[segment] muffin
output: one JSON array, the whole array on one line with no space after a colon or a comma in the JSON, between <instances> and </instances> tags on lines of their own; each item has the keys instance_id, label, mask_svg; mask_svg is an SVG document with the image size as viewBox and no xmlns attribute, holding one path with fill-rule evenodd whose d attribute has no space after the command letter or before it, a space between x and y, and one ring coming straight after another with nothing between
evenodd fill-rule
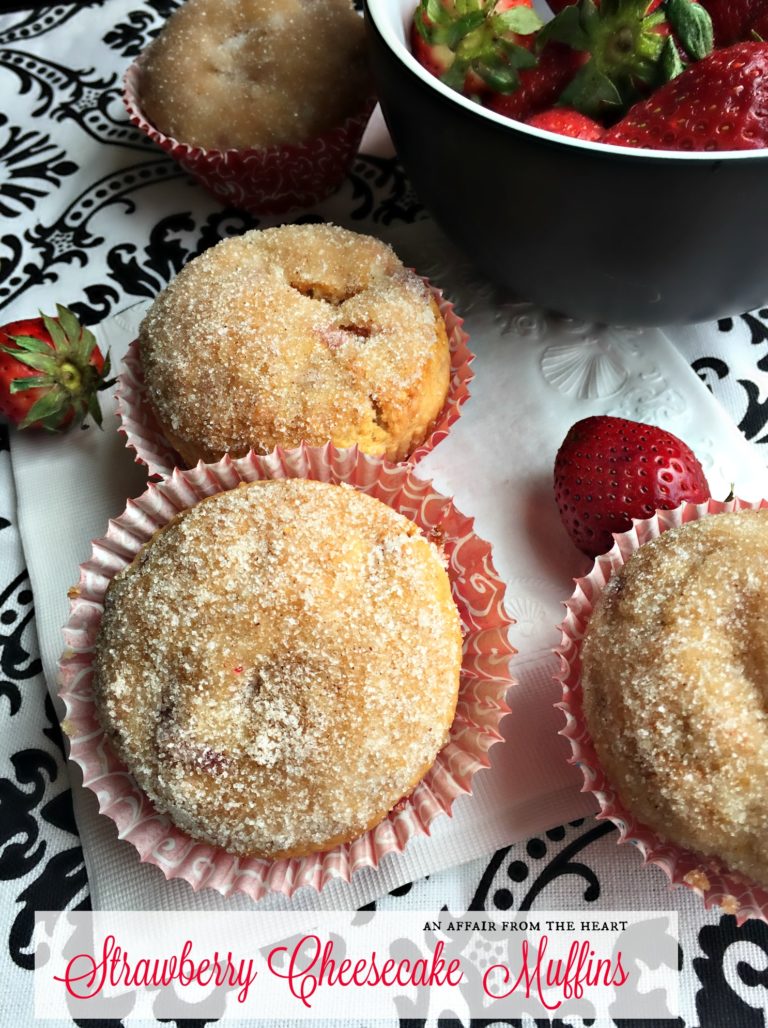
<instances>
[{"instance_id":1,"label":"muffin","mask_svg":"<svg viewBox=\"0 0 768 1028\"><path fill-rule=\"evenodd\" d=\"M145 114L160 131L190 145L217 150L292 144L321 135L358 110L361 99L373 92L367 65L363 22L347 0L188 0L174 12L142 57L138 87Z\"/></svg>"},{"instance_id":2,"label":"muffin","mask_svg":"<svg viewBox=\"0 0 768 1028\"><path fill-rule=\"evenodd\" d=\"M440 555L413 523L377 500L347 487L297 479L254 482L203 500L161 529L109 586L94 656L94 688L99 718L116 751L153 803L187 833L240 856L285 857L324 851L356 837L379 822L424 776L447 738L456 707L462 651L459 620Z\"/></svg>"},{"instance_id":3,"label":"muffin","mask_svg":"<svg viewBox=\"0 0 768 1028\"><path fill-rule=\"evenodd\" d=\"M376 100L367 64L363 22L346 0L187 0L170 18L158 36L126 72L123 99L132 122L173 157L221 202L258 214L276 214L317 203L339 187L354 156Z\"/></svg>"},{"instance_id":4,"label":"muffin","mask_svg":"<svg viewBox=\"0 0 768 1028\"><path fill-rule=\"evenodd\" d=\"M340 448L357 444L365 453L401 461L425 439L444 405L450 382L450 349L446 328L433 294L419 277L403 266L390 247L375 238L325 224L303 224L250 232L223 241L188 264L155 301L139 329L139 348L147 401L163 433L187 465L255 451L265 454L274 448L331 442Z\"/></svg>"},{"instance_id":5,"label":"muffin","mask_svg":"<svg viewBox=\"0 0 768 1028\"><path fill-rule=\"evenodd\" d=\"M730 869L768 885L768 625L764 616L768 600L768 510L743 511L702 518L667 532L641 546L609 580L591 615L581 651L581 680L584 714L599 762L625 809L665 839L700 854L716 857ZM710 886L703 871L696 878L705 889Z\"/></svg>"}]
</instances>

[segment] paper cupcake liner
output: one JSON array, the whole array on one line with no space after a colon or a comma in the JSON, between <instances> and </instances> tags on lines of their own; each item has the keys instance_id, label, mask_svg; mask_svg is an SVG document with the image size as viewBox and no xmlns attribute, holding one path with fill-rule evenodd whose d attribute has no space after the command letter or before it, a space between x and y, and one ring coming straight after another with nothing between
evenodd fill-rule
<instances>
[{"instance_id":1,"label":"paper cupcake liner","mask_svg":"<svg viewBox=\"0 0 768 1028\"><path fill-rule=\"evenodd\" d=\"M708 909L718 904L727 913L735 915L739 924L751 917L768 920L768 889L737 872L729 871L720 859L690 851L669 841L638 821L624 806L602 770L589 733L582 705L580 647L595 603L610 578L639 547L665 531L707 516L747 509L753 510L768 507L768 501L750 502L737 499L727 502L711 500L701 504L685 503L673 510L657 512L651 519L633 521L632 530L615 536L615 544L608 553L597 558L588 576L576 580L574 593L566 604L567 614L561 626L562 638L558 651L561 665L558 677L563 687L563 700L557 706L565 712L566 724L560 733L569 740L572 751L570 762L578 766L584 777L583 792L591 792L599 802L598 819L610 819L620 829L619 843L633 843L640 851L646 864L658 865L665 872L673 886L687 886L700 895Z\"/></svg>"},{"instance_id":2,"label":"paper cupcake liner","mask_svg":"<svg viewBox=\"0 0 768 1028\"><path fill-rule=\"evenodd\" d=\"M123 360L116 391L117 412L121 425L118 430L126 436L126 447L135 451L137 463L146 465L150 476L165 478L177 467L185 467L186 463L167 441L155 417L147 397L140 357L138 340L133 340ZM418 462L447 436L453 424L459 419L462 407L470 395L469 385L474 376L469 364L475 359L468 345L469 337L463 329L463 320L456 313L452 303L445 299L441 291L425 280L444 320L450 346L451 376L448 394L442 409L425 439L402 459L412 465Z\"/></svg>"},{"instance_id":3,"label":"paper cupcake liner","mask_svg":"<svg viewBox=\"0 0 768 1028\"><path fill-rule=\"evenodd\" d=\"M70 739L71 757L82 768L84 784L97 795L100 810L117 824L119 837L135 846L142 861L158 866L167 878L183 877L196 890L207 887L226 895L240 890L256 900L271 892L290 896L303 885L319 890L335 879L347 880L360 868L377 866L383 855L401 852L410 838L429 834L434 819L451 812L455 798L470 791L474 773L489 765L489 749L500 740L499 724L509 709L504 698L511 683L509 660L514 653L507 632L512 622L504 609L504 586L493 566L490 545L473 534L472 522L407 466L393 465L360 453L356 448L302 447L234 460L226 456L219 463L174 472L171 478L149 487L139 499L129 501L123 514L110 522L106 537L93 542L91 559L81 565L79 584L71 593L71 612L64 630L66 648L60 662L60 694L66 706L65 730ZM448 741L422 782L376 827L350 843L309 857L275 860L240 858L187 835L156 809L116 757L97 716L92 687L92 654L101 620L105 593L112 578L133 559L145 542L180 511L206 497L256 479L303 478L350 485L382 501L414 521L426 535L440 541L464 633L464 653L457 710Z\"/></svg>"},{"instance_id":4,"label":"paper cupcake liner","mask_svg":"<svg viewBox=\"0 0 768 1028\"><path fill-rule=\"evenodd\" d=\"M358 112L323 134L298 144L286 144L266 147L221 150L207 149L183 143L159 131L143 113L138 90L141 56L126 71L123 83L123 102L134 125L169 154L210 193L223 203L259 215L282 214L292 209L312 206L333 193L341 183L357 152L364 131L376 102L374 97L367 97Z\"/></svg>"}]
</instances>

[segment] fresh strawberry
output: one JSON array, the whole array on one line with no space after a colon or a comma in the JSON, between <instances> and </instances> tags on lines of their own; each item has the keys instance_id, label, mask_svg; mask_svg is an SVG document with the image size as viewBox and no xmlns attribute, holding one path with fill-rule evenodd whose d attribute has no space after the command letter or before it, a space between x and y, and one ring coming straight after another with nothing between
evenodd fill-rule
<instances>
[{"instance_id":1,"label":"fresh strawberry","mask_svg":"<svg viewBox=\"0 0 768 1028\"><path fill-rule=\"evenodd\" d=\"M669 432L649 425L611 416L595 416L576 422L568 432L555 458L554 479L555 499L564 525L576 546L591 557L609 551L613 543L612 534L631 529L631 518L649 518L657 509L672 509L683 501L702 502L710 497L710 490L701 465L687 445Z\"/></svg>"},{"instance_id":2,"label":"fresh strawberry","mask_svg":"<svg viewBox=\"0 0 768 1028\"><path fill-rule=\"evenodd\" d=\"M517 120L526 120L530 117L554 106L569 83L588 58L585 54L553 41L543 49L536 66L520 70L518 86L506 94L490 94L486 100L486 106L498 113Z\"/></svg>"},{"instance_id":3,"label":"fresh strawberry","mask_svg":"<svg viewBox=\"0 0 768 1028\"><path fill-rule=\"evenodd\" d=\"M57 305L57 318L42 315L38 318L16 321L0 327L0 414L21 428L41 428L51 431L57 431L82 422L88 413L99 426L103 420L96 392L112 384L106 381L110 368L109 354L103 356L92 333L80 325L76 317L65 307Z\"/></svg>"},{"instance_id":4,"label":"fresh strawberry","mask_svg":"<svg viewBox=\"0 0 768 1028\"><path fill-rule=\"evenodd\" d=\"M574 138L592 141L597 141L601 139L606 131L604 127L581 113L565 108L553 108L529 118L526 124Z\"/></svg>"},{"instance_id":5,"label":"fresh strawberry","mask_svg":"<svg viewBox=\"0 0 768 1028\"><path fill-rule=\"evenodd\" d=\"M680 73L684 67L684 60L700 60L713 50L711 19L697 0L593 0L580 0L577 4L568 5L537 34L537 49L555 40L587 55L585 62L560 97L559 103L594 118L605 116L614 119L623 115L631 105Z\"/></svg>"},{"instance_id":6,"label":"fresh strawberry","mask_svg":"<svg viewBox=\"0 0 768 1028\"><path fill-rule=\"evenodd\" d=\"M517 87L519 69L532 67L537 63L531 49L534 34L543 24L532 8L532 0L421 0L414 14L411 30L411 49L419 63L449 86L469 96L481 94L490 90L504 92Z\"/></svg>"},{"instance_id":7,"label":"fresh strawberry","mask_svg":"<svg viewBox=\"0 0 768 1028\"><path fill-rule=\"evenodd\" d=\"M706 8L712 20L715 45L719 48L729 46L736 42L748 40L754 24L768 7L766 0L701 0L702 6Z\"/></svg>"},{"instance_id":8,"label":"fresh strawberry","mask_svg":"<svg viewBox=\"0 0 768 1028\"><path fill-rule=\"evenodd\" d=\"M743 150L768 146L768 124L764 116L768 105L768 43L744 42L715 52L686 70L677 78L659 90L649 99L637 105L605 135L603 141L621 146L692 151Z\"/></svg>"}]
</instances>

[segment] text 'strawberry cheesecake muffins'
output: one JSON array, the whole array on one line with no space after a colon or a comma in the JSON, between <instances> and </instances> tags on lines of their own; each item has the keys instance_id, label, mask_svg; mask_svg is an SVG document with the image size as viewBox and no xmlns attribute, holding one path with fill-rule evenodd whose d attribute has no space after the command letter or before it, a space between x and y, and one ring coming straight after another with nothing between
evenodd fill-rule
<instances>
[{"instance_id":1,"label":"text 'strawberry cheesecake muffins'","mask_svg":"<svg viewBox=\"0 0 768 1028\"><path fill-rule=\"evenodd\" d=\"M720 860L730 869L768 886L768 618L768 510L742 511L703 518L666 532L640 547L608 582L591 615L581 652L581 683L584 713L600 766L626 809L640 822L677 845Z\"/></svg>"},{"instance_id":2,"label":"text 'strawberry cheesecake muffins'","mask_svg":"<svg viewBox=\"0 0 768 1028\"><path fill-rule=\"evenodd\" d=\"M175 11L142 56L138 88L144 112L157 129L181 142L206 149L225 150L299 143L329 130L359 109L361 101L372 92L363 23L349 0L188 0Z\"/></svg>"},{"instance_id":3,"label":"text 'strawberry cheesecake muffins'","mask_svg":"<svg viewBox=\"0 0 768 1028\"><path fill-rule=\"evenodd\" d=\"M364 452L392 460L405 459L427 436L444 406L450 383L451 355L446 326L432 291L380 240L326 224L303 224L250 232L223 241L188 264L153 304L140 329L139 346L147 397L164 435L188 465L247 453L330 441L340 448L357 444Z\"/></svg>"},{"instance_id":4,"label":"text 'strawberry cheesecake muffins'","mask_svg":"<svg viewBox=\"0 0 768 1028\"><path fill-rule=\"evenodd\" d=\"M459 619L440 554L413 523L374 498L346 487L301 480L258 481L201 501L161 529L109 586L95 656L95 691L100 719L117 752L153 803L187 833L239 855L277 858L323 851L357 837L380 821L423 778L448 736L456 706L463 647Z\"/></svg>"}]
</instances>

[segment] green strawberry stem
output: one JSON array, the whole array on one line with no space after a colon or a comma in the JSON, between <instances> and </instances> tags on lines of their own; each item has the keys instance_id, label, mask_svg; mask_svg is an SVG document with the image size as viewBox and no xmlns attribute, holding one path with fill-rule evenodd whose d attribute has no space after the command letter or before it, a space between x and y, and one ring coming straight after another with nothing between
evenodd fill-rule
<instances>
[{"instance_id":1,"label":"green strawberry stem","mask_svg":"<svg viewBox=\"0 0 768 1028\"><path fill-rule=\"evenodd\" d=\"M666 0L660 6L646 0L601 0L599 8L594 0L581 0L563 10L537 34L536 47L539 53L550 39L590 54L590 58L574 77L559 98L558 105L575 109L591 118L620 117L633 104L681 72L685 66L678 50L678 42L689 59L698 60L713 50L712 21L705 9L693 0Z\"/></svg>"},{"instance_id":2,"label":"green strawberry stem","mask_svg":"<svg viewBox=\"0 0 768 1028\"><path fill-rule=\"evenodd\" d=\"M419 35L430 45L447 47L453 54L453 59L441 77L444 83L457 90L462 91L468 73L472 72L496 92L511 92L519 86L519 69L533 67L537 64L535 55L516 41L516 37L533 35L542 27L541 18L530 8L522 6L495 13L498 0L457 0L451 5L438 0L423 0L414 15L414 24Z\"/></svg>"},{"instance_id":3,"label":"green strawberry stem","mask_svg":"<svg viewBox=\"0 0 768 1028\"><path fill-rule=\"evenodd\" d=\"M82 383L82 376L76 367L68 362L64 362L59 369L59 381L64 388L73 393L77 393Z\"/></svg>"},{"instance_id":4,"label":"green strawberry stem","mask_svg":"<svg viewBox=\"0 0 768 1028\"><path fill-rule=\"evenodd\" d=\"M677 38L687 54L693 60L698 61L707 56L714 49L714 36L712 19L707 11L702 5L691 0L666 0L666 16Z\"/></svg>"}]
</instances>

